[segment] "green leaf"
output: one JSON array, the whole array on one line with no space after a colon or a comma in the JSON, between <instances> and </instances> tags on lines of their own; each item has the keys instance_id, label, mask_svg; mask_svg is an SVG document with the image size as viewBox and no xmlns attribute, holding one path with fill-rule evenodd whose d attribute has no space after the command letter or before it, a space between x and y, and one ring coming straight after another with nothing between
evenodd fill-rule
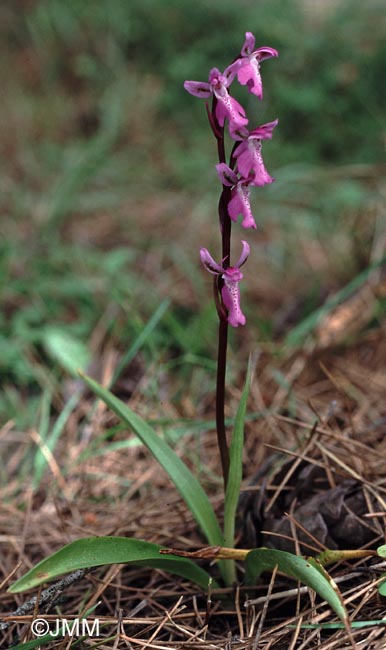
<instances>
[{"instance_id":1,"label":"green leaf","mask_svg":"<svg viewBox=\"0 0 386 650\"><path fill-rule=\"evenodd\" d=\"M154 330L168 308L171 300L165 299L157 308L155 312L131 346L121 359L113 375L110 386L114 384L122 372L124 368L128 366L137 353L141 348Z\"/></svg>"},{"instance_id":2,"label":"green leaf","mask_svg":"<svg viewBox=\"0 0 386 650\"><path fill-rule=\"evenodd\" d=\"M380 557L385 558L386 556L386 545L382 545L377 548L377 553Z\"/></svg>"},{"instance_id":3,"label":"green leaf","mask_svg":"<svg viewBox=\"0 0 386 650\"><path fill-rule=\"evenodd\" d=\"M251 361L249 361L245 383L236 415L232 438L230 448L230 462L228 479L225 496L224 523L224 546L230 548L234 547L236 512L239 498L242 479L242 468L244 437L244 430L246 410L250 384L250 371ZM235 561L228 561L225 567L226 573L225 577L226 583L230 585L236 581Z\"/></svg>"},{"instance_id":4,"label":"green leaf","mask_svg":"<svg viewBox=\"0 0 386 650\"><path fill-rule=\"evenodd\" d=\"M246 558L246 579L249 584L254 583L263 571L272 571L277 565L279 571L290 577L300 581L305 585L312 589L327 602L339 617L346 623L348 622L348 617L346 609L341 596L334 582L325 569L312 558L304 558L284 551L259 548L251 551Z\"/></svg>"},{"instance_id":5,"label":"green leaf","mask_svg":"<svg viewBox=\"0 0 386 650\"><path fill-rule=\"evenodd\" d=\"M329 623L301 624L300 629L324 629L328 630L337 629L343 629L347 626L344 623L333 622ZM350 623L350 627L354 628L359 629L367 627L386 626L386 619L374 619L376 620L360 621L355 621ZM287 626L294 629L298 626L294 625Z\"/></svg>"},{"instance_id":6,"label":"green leaf","mask_svg":"<svg viewBox=\"0 0 386 650\"><path fill-rule=\"evenodd\" d=\"M386 575L385 573L380 576L385 579L383 581L379 583L378 588L378 593L383 596L386 596Z\"/></svg>"},{"instance_id":7,"label":"green leaf","mask_svg":"<svg viewBox=\"0 0 386 650\"><path fill-rule=\"evenodd\" d=\"M126 405L109 391L88 376L80 373L85 382L93 392L109 406L113 412L125 422L136 434L167 473L173 482L207 539L209 544L214 546L223 545L222 535L219 524L211 504L205 492L197 479L169 445L140 417L136 414Z\"/></svg>"},{"instance_id":8,"label":"green leaf","mask_svg":"<svg viewBox=\"0 0 386 650\"><path fill-rule=\"evenodd\" d=\"M47 427L45 427L43 422L40 428L40 436L42 441L48 450L53 453L56 445L65 426L72 412L79 402L79 393L74 393L63 408L55 422L49 435L46 430L50 422L50 412L48 407L47 419ZM47 455L44 455L40 449L38 448L34 461L34 471L32 483L34 490L38 488L42 479L47 463ZM49 402L47 407L51 406L51 402Z\"/></svg>"},{"instance_id":9,"label":"green leaf","mask_svg":"<svg viewBox=\"0 0 386 650\"><path fill-rule=\"evenodd\" d=\"M57 639L57 635L48 634L41 637L28 641L25 643L17 644L16 646L12 646L12 650L33 650L34 648L38 648L38 650L43 646Z\"/></svg>"},{"instance_id":10,"label":"green leaf","mask_svg":"<svg viewBox=\"0 0 386 650\"><path fill-rule=\"evenodd\" d=\"M18 593L35 587L58 576L83 568L88 568L119 563L129 563L161 569L188 579L206 589L210 578L209 574L189 559L181 557L159 554L160 546L149 542L129 538L108 536L110 537L94 537L79 539L65 546L36 565L10 587L8 591L12 593Z\"/></svg>"}]
</instances>

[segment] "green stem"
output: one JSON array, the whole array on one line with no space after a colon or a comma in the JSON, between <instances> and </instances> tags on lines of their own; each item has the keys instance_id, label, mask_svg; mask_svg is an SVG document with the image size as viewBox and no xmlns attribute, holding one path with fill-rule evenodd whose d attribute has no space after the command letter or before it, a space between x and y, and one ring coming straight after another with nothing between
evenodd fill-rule
<instances>
[{"instance_id":1,"label":"green stem","mask_svg":"<svg viewBox=\"0 0 386 650\"><path fill-rule=\"evenodd\" d=\"M226 320L220 317L219 325L218 342L217 374L216 395L216 425L218 446L220 453L224 486L226 490L228 480L229 468L229 450L226 437L225 416L224 408L225 402L225 386L226 366L227 350L228 324Z\"/></svg>"}]
</instances>

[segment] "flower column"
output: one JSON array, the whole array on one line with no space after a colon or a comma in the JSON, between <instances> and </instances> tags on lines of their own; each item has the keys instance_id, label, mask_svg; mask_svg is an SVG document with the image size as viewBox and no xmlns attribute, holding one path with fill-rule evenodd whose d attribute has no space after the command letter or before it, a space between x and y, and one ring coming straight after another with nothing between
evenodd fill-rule
<instances>
[{"instance_id":1,"label":"flower column","mask_svg":"<svg viewBox=\"0 0 386 650\"><path fill-rule=\"evenodd\" d=\"M239 282L243 277L240 268L247 260L251 248L246 241L242 241L242 253L236 265L230 266L231 242L231 223L242 216L241 226L246 229L256 227L250 204L250 189L254 186L262 186L274 180L265 169L261 151L262 147L262 140L271 139L277 120L248 131L248 120L244 108L229 93L228 89L235 79L259 99L264 98L260 70L260 62L268 58L278 56L277 51L269 47L261 47L255 50L255 38L251 32L246 32L244 44L238 57L222 73L216 68L211 69L208 82L185 81L184 86L189 93L198 97L208 99L212 96L212 107L206 103L207 112L212 131L217 141L219 163L216 168L223 187L219 202L219 221L222 243L222 263L216 263L205 247L200 250L201 260L207 270L215 276L215 299L219 320L218 354L216 398L216 425L224 482L226 487L229 469L229 452L226 436L224 411L225 397L225 383L228 325L235 327L245 324L246 320L240 306ZM225 143L225 125L226 121L233 146L228 163L226 158Z\"/></svg>"}]
</instances>

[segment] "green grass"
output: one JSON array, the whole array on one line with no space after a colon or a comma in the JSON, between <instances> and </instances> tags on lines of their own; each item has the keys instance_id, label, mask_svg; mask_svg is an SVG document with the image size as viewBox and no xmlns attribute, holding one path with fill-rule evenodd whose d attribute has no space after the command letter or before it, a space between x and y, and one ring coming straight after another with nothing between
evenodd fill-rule
<instances>
[{"instance_id":1,"label":"green grass","mask_svg":"<svg viewBox=\"0 0 386 650\"><path fill-rule=\"evenodd\" d=\"M109 346L119 351L118 371L139 355L145 367L154 367L154 379L147 384L146 397L155 403L162 383L168 376L170 399L179 402L190 388L193 404L205 399L204 385L213 385L216 317L211 302L211 285L198 263L198 246L218 247L216 210L218 183L214 169L215 153L208 132L203 103L192 99L182 88L184 78L204 79L211 65L224 66L239 50L246 30L255 31L257 42L279 48L280 59L264 63L265 102L251 108L257 124L278 116L281 120L274 139L263 146L267 167L278 180L256 196L254 209L261 231L255 237L243 300L253 332L232 333L231 377L235 378L248 355L251 339L272 342L278 305L269 302L269 287L285 284L282 295L301 296L304 306L297 320L301 323L317 309L320 286L336 292L367 268L377 229L375 217L367 211L377 198L377 166L382 159L385 109L380 92L385 75L383 2L343 2L319 19L293 2L244 2L242 10L231 0L192 3L151 0L101 2L38 0L20 14L12 7L0 9L3 35L1 65L4 100L0 108L0 145L5 155L0 159L0 208L1 212L0 277L3 309L0 318L0 421L15 419L20 427L38 426L48 394L53 397L48 416L57 415L63 381L69 376L69 363L96 361ZM73 341L75 360L66 363L59 349L61 336ZM321 268L308 267L307 248L314 246L321 252ZM101 326L104 336L95 349L92 336ZM157 318L158 305L165 305L165 312ZM260 280L268 289L262 298Z\"/></svg>"}]
</instances>

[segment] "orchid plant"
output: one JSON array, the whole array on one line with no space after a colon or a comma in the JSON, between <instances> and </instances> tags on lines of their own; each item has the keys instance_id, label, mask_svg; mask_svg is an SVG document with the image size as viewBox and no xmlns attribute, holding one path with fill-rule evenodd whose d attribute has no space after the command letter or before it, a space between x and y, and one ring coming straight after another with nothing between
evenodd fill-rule
<instances>
[{"instance_id":1,"label":"orchid plant","mask_svg":"<svg viewBox=\"0 0 386 650\"><path fill-rule=\"evenodd\" d=\"M255 48L255 37L247 31L240 53L222 74L216 67L210 70L208 82L185 81L184 87L190 94L205 99L210 128L217 142L218 161L216 168L222 187L218 211L222 253L217 263L205 247L200 250L201 261L206 270L214 276L215 302L219 320L216 407L217 436L225 489L223 526L217 516L202 485L168 443L147 423L111 392L86 375L80 373L88 387L133 431L167 473L187 505L210 546L194 552L166 549L142 540L119 537L95 537L75 540L39 563L13 584L8 590L15 593L34 587L63 573L112 563L134 563L162 569L188 578L205 590L211 578L208 573L193 562L194 557L217 559L221 578L230 587L237 579L235 560L245 560L247 582L255 582L262 571L278 569L287 575L302 582L318 592L347 624L347 613L339 592L322 566L338 560L345 552L344 558L353 557L352 551L326 552L316 560L273 549L235 549L235 522L242 477L242 459L245 419L250 377L249 368L237 412L229 447L227 442L224 413L228 327L244 326L247 320L241 308L239 283L243 280L242 268L250 255L250 246L244 238L241 243L241 253L237 262L231 265L231 225L241 216L241 227L246 230L257 229L251 206L251 189L274 182L262 159L262 141L271 139L278 119L248 130L249 122L243 107L229 92L232 83L236 81L259 100L264 99L260 65L264 61L278 56L278 52L270 47ZM226 141L228 137L231 143L230 154L226 157Z\"/></svg>"}]
</instances>

